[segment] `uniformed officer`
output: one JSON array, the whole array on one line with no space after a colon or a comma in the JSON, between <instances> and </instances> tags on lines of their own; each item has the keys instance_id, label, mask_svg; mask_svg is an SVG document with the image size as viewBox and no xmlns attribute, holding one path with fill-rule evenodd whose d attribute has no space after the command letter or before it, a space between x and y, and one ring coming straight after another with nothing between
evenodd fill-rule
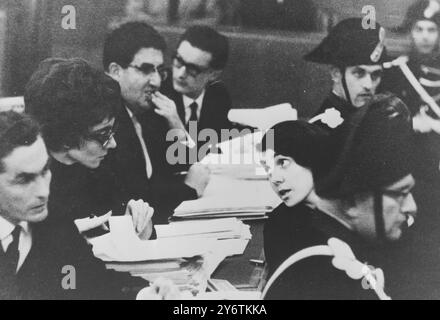
<instances>
[{"instance_id":1,"label":"uniformed officer","mask_svg":"<svg viewBox=\"0 0 440 320\"><path fill-rule=\"evenodd\" d=\"M412 223L417 208L411 193L414 182L411 172L411 144L412 128L409 110L400 99L392 95L376 95L368 105L357 109L336 129L330 135L341 143L330 169L315 180L316 191L320 198L317 202L315 212L304 217L302 231L297 233L292 241L305 248L289 259L294 264L286 263L279 268L285 272L275 271L274 276L279 276L275 281L269 280L266 298L285 299L388 299L390 292L386 286L387 268L387 259L392 243L401 238L405 228Z\"/></svg>"},{"instance_id":2,"label":"uniformed officer","mask_svg":"<svg viewBox=\"0 0 440 320\"><path fill-rule=\"evenodd\" d=\"M304 56L305 60L317 63L331 65L332 91L322 105L318 113L320 122L328 127L333 128L340 124L341 120L357 108L365 105L374 95L381 80L383 71L382 64L388 60L386 48L384 44L385 38L385 29L377 23L369 27L364 24L362 18L350 18L342 21L334 27L326 38L311 52Z\"/></svg>"},{"instance_id":3,"label":"uniformed officer","mask_svg":"<svg viewBox=\"0 0 440 320\"><path fill-rule=\"evenodd\" d=\"M438 51L439 47L440 25L440 5L438 1L432 0L419 0L409 8L403 23L397 30L407 33L411 43L411 47L407 57L407 65L417 80L427 93L438 103L440 99L440 55ZM417 181L436 180L440 183L439 167L440 153L440 121L438 117L426 104L414 87L404 75L399 67L395 67L386 71L382 86L384 90L391 91L399 96L408 106L413 117L413 126L416 133L418 159L414 172Z\"/></svg>"}]
</instances>

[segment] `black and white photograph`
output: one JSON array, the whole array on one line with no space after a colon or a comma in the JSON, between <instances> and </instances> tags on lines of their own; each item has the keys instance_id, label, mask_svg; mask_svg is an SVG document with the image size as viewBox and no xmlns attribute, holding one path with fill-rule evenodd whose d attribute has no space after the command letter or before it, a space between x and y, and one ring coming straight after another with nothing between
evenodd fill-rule
<instances>
[{"instance_id":1,"label":"black and white photograph","mask_svg":"<svg viewBox=\"0 0 440 320\"><path fill-rule=\"evenodd\" d=\"M0 300L168 300L167 304L148 303L166 318L228 318L234 315L274 317L273 300L440 300L440 0L0 0ZM280 303L278 313L293 307Z\"/></svg>"}]
</instances>

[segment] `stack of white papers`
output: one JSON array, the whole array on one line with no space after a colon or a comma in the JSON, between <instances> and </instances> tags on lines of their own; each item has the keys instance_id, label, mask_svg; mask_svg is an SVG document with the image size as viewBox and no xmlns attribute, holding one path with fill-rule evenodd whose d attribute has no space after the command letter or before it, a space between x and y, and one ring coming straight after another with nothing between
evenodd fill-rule
<instances>
[{"instance_id":1,"label":"stack of white papers","mask_svg":"<svg viewBox=\"0 0 440 320\"><path fill-rule=\"evenodd\" d=\"M267 175L260 163L261 155L257 147L260 143L265 132L257 131L256 132L243 135L217 144L217 148L221 150L221 153L210 153L201 160L201 163L206 165L210 168L211 173L226 176L231 176L237 179L262 180L267 180Z\"/></svg>"},{"instance_id":2,"label":"stack of white papers","mask_svg":"<svg viewBox=\"0 0 440 320\"><path fill-rule=\"evenodd\" d=\"M202 292L206 290L208 279L222 261L228 256L243 253L251 236L248 226L235 219L220 221L217 227L210 221L201 224L206 230L196 235L192 229L201 227L196 225L191 226L185 222L174 224L170 226L156 226L159 235L157 240L141 241L135 233L131 216L110 217L110 232L102 236L88 240L93 246L94 255L106 263L107 268L122 272L128 272L135 276L141 277L149 281L153 281L160 277L172 280L182 290L193 290Z\"/></svg>"},{"instance_id":3,"label":"stack of white papers","mask_svg":"<svg viewBox=\"0 0 440 320\"><path fill-rule=\"evenodd\" d=\"M171 238L206 238L222 240L227 239L237 239L241 238L246 239L250 239L251 237L249 226L235 218L228 218L226 219L200 220L192 221L173 222L167 225L159 225L155 226L158 239Z\"/></svg>"},{"instance_id":4,"label":"stack of white papers","mask_svg":"<svg viewBox=\"0 0 440 320\"><path fill-rule=\"evenodd\" d=\"M201 242L208 240L216 239L217 240L211 247L211 252L225 257L243 254L249 241L252 237L249 226L245 224L241 221L235 218L229 218L225 219L196 220L172 222L168 225L159 225L155 226L158 239L196 239Z\"/></svg>"},{"instance_id":5,"label":"stack of white papers","mask_svg":"<svg viewBox=\"0 0 440 320\"><path fill-rule=\"evenodd\" d=\"M198 219L234 217L252 219L265 217L267 212L271 211L280 204L281 200L273 191L268 181L254 180L238 180L231 177L212 175L204 196L200 199L182 202L175 210L171 220L186 219Z\"/></svg>"},{"instance_id":6,"label":"stack of white papers","mask_svg":"<svg viewBox=\"0 0 440 320\"><path fill-rule=\"evenodd\" d=\"M215 240L208 240L203 243L194 239L163 239L144 241L139 239L134 230L132 220L130 216L119 216L109 218L110 226L110 232L102 236L89 240L93 247L94 255L104 261L109 262L113 261L126 262L149 261L171 259L178 259L184 257L190 257L199 256L209 252L214 245Z\"/></svg>"},{"instance_id":7,"label":"stack of white papers","mask_svg":"<svg viewBox=\"0 0 440 320\"><path fill-rule=\"evenodd\" d=\"M89 240L92 245L95 256L106 262L107 268L123 272L129 272L134 276L141 277L151 282L160 277L170 279L183 290L190 289L202 292L206 290L207 281L212 273L225 256L213 256L211 252L216 246L216 239L207 239L202 242L197 239L185 238L172 238L143 241L139 239L135 233L131 216L121 216L109 218L110 232L105 235Z\"/></svg>"}]
</instances>

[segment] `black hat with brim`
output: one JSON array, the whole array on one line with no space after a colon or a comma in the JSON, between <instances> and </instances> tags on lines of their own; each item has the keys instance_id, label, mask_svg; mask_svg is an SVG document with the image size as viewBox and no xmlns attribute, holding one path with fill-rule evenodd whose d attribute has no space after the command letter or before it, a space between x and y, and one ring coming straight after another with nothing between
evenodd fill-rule
<instances>
[{"instance_id":1,"label":"black hat with brim","mask_svg":"<svg viewBox=\"0 0 440 320\"><path fill-rule=\"evenodd\" d=\"M360 108L339 127L332 134L334 159L329 171L320 177L315 182L317 194L325 198L341 198L364 192L373 192L384 188L398 181L411 173L411 169L413 165L413 142L412 123L409 111L405 104L396 96L389 94L375 96L368 105Z\"/></svg>"},{"instance_id":2,"label":"black hat with brim","mask_svg":"<svg viewBox=\"0 0 440 320\"><path fill-rule=\"evenodd\" d=\"M419 0L408 8L405 18L401 26L397 27L394 31L405 33L409 32L413 27L416 22L425 20L434 22L438 26L440 27L440 3L435 0Z\"/></svg>"},{"instance_id":3,"label":"black hat with brim","mask_svg":"<svg viewBox=\"0 0 440 320\"><path fill-rule=\"evenodd\" d=\"M377 22L372 26L366 25L362 18L350 18L340 22L332 29L327 37L313 50L303 57L306 61L343 67L361 65L373 65L382 64L389 60L384 42L385 42L385 29L380 26Z\"/></svg>"}]
</instances>

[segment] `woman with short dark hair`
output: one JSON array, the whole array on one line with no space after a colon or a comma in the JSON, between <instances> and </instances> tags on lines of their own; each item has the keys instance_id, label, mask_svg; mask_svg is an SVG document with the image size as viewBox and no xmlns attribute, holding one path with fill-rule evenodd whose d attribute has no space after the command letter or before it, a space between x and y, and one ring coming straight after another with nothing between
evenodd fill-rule
<instances>
[{"instance_id":1,"label":"woman with short dark hair","mask_svg":"<svg viewBox=\"0 0 440 320\"><path fill-rule=\"evenodd\" d=\"M152 232L151 218L154 210L142 201L129 201L127 208L120 208L120 203L113 203L113 194L122 192L111 171L96 170L110 149L116 148L116 142L113 137L116 129L115 114L121 102L120 88L117 82L82 59L47 59L41 63L26 86L25 99L25 111L36 118L42 126L43 136L53 161L51 168L53 176L48 209L53 213L51 217L74 220L104 213L111 210L116 214L126 213L132 215L135 228L142 239L148 239ZM79 231L89 231L86 227ZM107 186L102 188L104 180Z\"/></svg>"},{"instance_id":2,"label":"woman with short dark hair","mask_svg":"<svg viewBox=\"0 0 440 320\"><path fill-rule=\"evenodd\" d=\"M325 162L323 145L326 137L326 132L318 126L302 121L289 121L275 125L263 138L261 145L263 156L263 165L268 173L270 182L274 190L283 202L269 214L269 220L265 223L264 236L264 246L267 264L271 273L288 257L297 250L295 243L291 241L292 235L301 232L302 220L308 217L311 213L316 197L314 190L314 182L312 170L318 175ZM273 141L269 138L273 136Z\"/></svg>"}]
</instances>

